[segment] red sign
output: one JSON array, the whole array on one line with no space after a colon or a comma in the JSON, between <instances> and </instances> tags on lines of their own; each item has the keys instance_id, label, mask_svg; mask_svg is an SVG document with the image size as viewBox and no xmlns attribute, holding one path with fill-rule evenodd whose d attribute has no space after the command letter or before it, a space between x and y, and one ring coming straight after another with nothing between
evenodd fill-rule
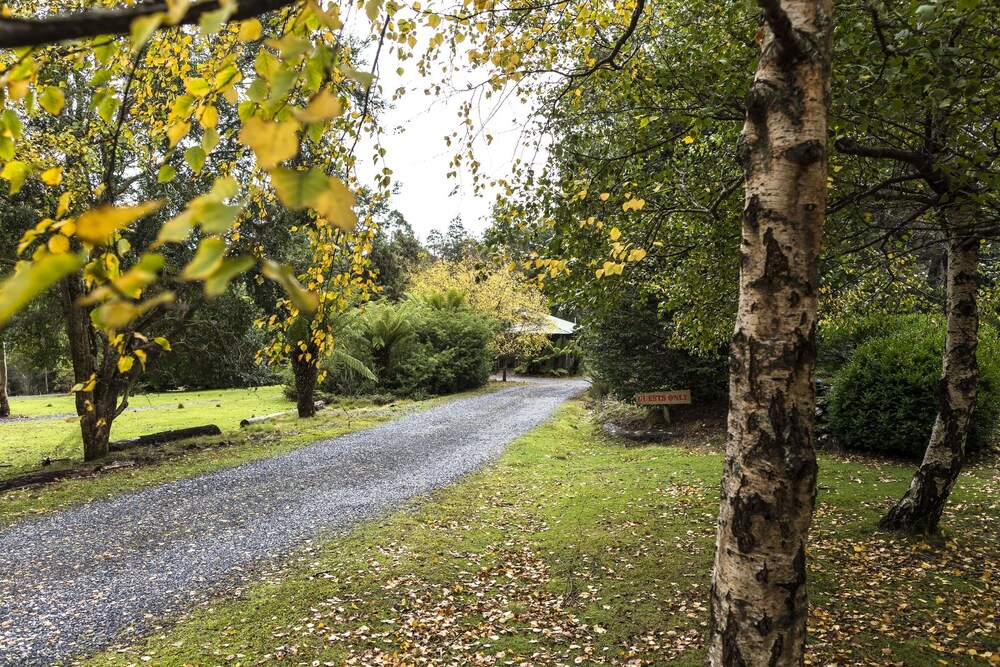
<instances>
[{"instance_id":1,"label":"red sign","mask_svg":"<svg viewBox=\"0 0 1000 667\"><path fill-rule=\"evenodd\" d=\"M690 390L671 390L673 391L639 393L635 395L636 404L640 406L645 405L680 405L691 404L691 399Z\"/></svg>"}]
</instances>

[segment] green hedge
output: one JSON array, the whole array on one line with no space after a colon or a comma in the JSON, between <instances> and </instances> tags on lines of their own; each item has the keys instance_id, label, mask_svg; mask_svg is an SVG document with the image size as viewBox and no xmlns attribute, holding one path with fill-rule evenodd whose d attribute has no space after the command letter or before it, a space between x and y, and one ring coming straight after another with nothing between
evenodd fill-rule
<instances>
[{"instance_id":1,"label":"green hedge","mask_svg":"<svg viewBox=\"0 0 1000 667\"><path fill-rule=\"evenodd\" d=\"M885 323L886 335L876 336L858 346L848 362L834 377L830 395L829 426L834 438L846 449L917 459L923 457L937 412L936 386L940 376L945 333L944 321L926 316L910 316ZM979 350L980 380L977 404L967 444L967 452L980 451L991 444L1000 411L1000 347L995 332L984 327L981 333Z\"/></svg>"}]
</instances>

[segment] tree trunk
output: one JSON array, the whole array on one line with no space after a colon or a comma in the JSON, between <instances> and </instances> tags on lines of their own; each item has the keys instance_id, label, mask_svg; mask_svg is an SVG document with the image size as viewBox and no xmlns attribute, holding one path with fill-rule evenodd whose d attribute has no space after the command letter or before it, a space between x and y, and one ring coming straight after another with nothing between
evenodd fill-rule
<instances>
[{"instance_id":1,"label":"tree trunk","mask_svg":"<svg viewBox=\"0 0 1000 667\"><path fill-rule=\"evenodd\" d=\"M740 300L731 350L730 403L728 437L711 598L710 665L803 665L807 614L805 545L814 505L817 468L813 440L815 341L819 251L827 188L827 139L832 21L830 0L758 0L763 12L761 56L754 82L747 97L747 117L737 154L745 171L746 191L741 250Z\"/></svg>"},{"instance_id":2,"label":"tree trunk","mask_svg":"<svg viewBox=\"0 0 1000 667\"><path fill-rule=\"evenodd\" d=\"M949 240L947 262L947 330L941 376L937 388L939 409L924 458L906 493L878 524L879 529L931 534L937 531L944 505L958 477L963 463L967 434L976 403L979 376L977 358L977 348L979 320L977 302L977 278L979 262L979 242L977 238L953 238Z\"/></svg>"},{"instance_id":3,"label":"tree trunk","mask_svg":"<svg viewBox=\"0 0 1000 667\"><path fill-rule=\"evenodd\" d=\"M317 413L314 398L314 393L318 378L317 351L314 345L309 343L305 352L296 347L291 356L291 361L295 384L297 400L297 410L299 418L312 417Z\"/></svg>"},{"instance_id":4,"label":"tree trunk","mask_svg":"<svg viewBox=\"0 0 1000 667\"><path fill-rule=\"evenodd\" d=\"M62 303L74 375L74 383L86 385L95 379L94 389L88 392L80 391L75 392L76 411L79 417L84 450L84 461L91 461L107 455L111 428L115 415L118 395L113 375L109 378L97 364L98 338L90 320L90 309L78 305L78 300L86 293L82 278L79 274L73 274L64 279L62 285ZM117 361L110 359L109 352L105 350L104 366Z\"/></svg>"},{"instance_id":5,"label":"tree trunk","mask_svg":"<svg viewBox=\"0 0 1000 667\"><path fill-rule=\"evenodd\" d=\"M0 339L0 418L6 418L10 416L10 409L8 391L7 362L5 342Z\"/></svg>"}]
</instances>

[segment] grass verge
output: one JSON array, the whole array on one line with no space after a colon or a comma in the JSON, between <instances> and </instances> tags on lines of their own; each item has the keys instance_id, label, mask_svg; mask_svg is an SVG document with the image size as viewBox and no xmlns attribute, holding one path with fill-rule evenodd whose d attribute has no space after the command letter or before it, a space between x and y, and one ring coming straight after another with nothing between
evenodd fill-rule
<instances>
[{"instance_id":1,"label":"grass verge","mask_svg":"<svg viewBox=\"0 0 1000 667\"><path fill-rule=\"evenodd\" d=\"M212 600L138 646L120 647L80 662L87 667L269 665L573 665L702 665L721 461L718 438L699 437L677 447L628 447L598 435L579 401L564 406L553 420L512 445L497 464L378 521L361 525L346 537L294 555L279 573L229 599ZM933 543L871 534L886 502L902 493L912 471L908 467L823 457L811 556L810 665L997 665L997 595L992 569L1000 553L995 534L1000 471L983 465L964 475L947 514L945 536Z\"/></svg>"}]
</instances>

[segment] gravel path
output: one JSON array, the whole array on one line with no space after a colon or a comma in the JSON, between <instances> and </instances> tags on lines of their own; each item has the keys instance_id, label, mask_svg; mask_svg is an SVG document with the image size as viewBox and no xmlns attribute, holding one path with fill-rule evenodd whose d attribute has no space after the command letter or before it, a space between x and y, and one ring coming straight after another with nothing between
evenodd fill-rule
<instances>
[{"instance_id":1,"label":"gravel path","mask_svg":"<svg viewBox=\"0 0 1000 667\"><path fill-rule=\"evenodd\" d=\"M0 666L46 665L138 636L154 619L174 614L264 565L319 534L343 528L413 496L444 485L496 458L508 443L550 417L557 406L586 387L581 381L551 381L509 387L489 394L453 400L430 410L271 458L16 524L0 534Z\"/></svg>"}]
</instances>

